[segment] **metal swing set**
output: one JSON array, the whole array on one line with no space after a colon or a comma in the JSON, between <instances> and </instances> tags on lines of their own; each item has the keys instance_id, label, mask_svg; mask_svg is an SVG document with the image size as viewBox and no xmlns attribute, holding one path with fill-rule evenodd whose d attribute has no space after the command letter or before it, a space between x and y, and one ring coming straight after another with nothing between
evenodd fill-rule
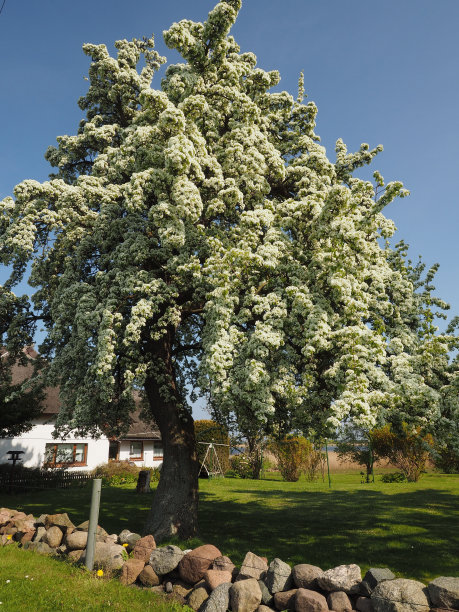
<instances>
[{"instance_id":1,"label":"metal swing set","mask_svg":"<svg viewBox=\"0 0 459 612\"><path fill-rule=\"evenodd\" d=\"M207 446L207 448L201 465L199 471L199 477L207 478L224 477L224 473L221 466L215 446L224 446L229 448L229 444L225 444L210 442L199 442L199 444L203 444Z\"/></svg>"}]
</instances>

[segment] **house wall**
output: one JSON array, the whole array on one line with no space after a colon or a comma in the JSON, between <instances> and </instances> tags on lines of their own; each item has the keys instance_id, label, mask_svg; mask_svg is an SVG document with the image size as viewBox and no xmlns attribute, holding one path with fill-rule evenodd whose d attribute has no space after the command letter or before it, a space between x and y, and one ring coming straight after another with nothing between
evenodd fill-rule
<instances>
[{"instance_id":1,"label":"house wall","mask_svg":"<svg viewBox=\"0 0 459 612\"><path fill-rule=\"evenodd\" d=\"M87 438L70 436L64 439L53 439L52 434L54 427L53 423L46 423L42 421L37 423L31 430L20 437L5 439L0 439L0 463L9 463L8 458L7 451L12 450L20 450L24 451L21 464L27 467L43 467L45 448L46 443L60 443L70 442L85 443L88 445L87 454L87 465L83 466L69 467L68 470L91 470L103 463L107 463L108 459L109 443L108 439L103 437L97 440L91 438Z\"/></svg>"},{"instance_id":2,"label":"house wall","mask_svg":"<svg viewBox=\"0 0 459 612\"><path fill-rule=\"evenodd\" d=\"M150 440L143 440L143 461L134 461L135 465L141 467L159 467L162 463L162 458L154 458L154 442ZM119 457L120 462L124 460L132 461L129 456L130 446L130 440L120 440Z\"/></svg>"}]
</instances>

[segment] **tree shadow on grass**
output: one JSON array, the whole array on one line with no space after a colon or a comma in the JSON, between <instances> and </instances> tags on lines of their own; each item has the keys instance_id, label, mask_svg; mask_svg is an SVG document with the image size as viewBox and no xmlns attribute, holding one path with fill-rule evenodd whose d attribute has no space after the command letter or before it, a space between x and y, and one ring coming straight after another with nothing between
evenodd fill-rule
<instances>
[{"instance_id":1,"label":"tree shadow on grass","mask_svg":"<svg viewBox=\"0 0 459 612\"><path fill-rule=\"evenodd\" d=\"M428 489L387 495L381 492L368 490L320 492L286 490L256 491L257 499L241 503L220 500L211 493L201 493L200 522L200 538L213 543L239 563L248 549L262 556L272 557L272 553L291 564L310 563L326 569L341 564L357 563L363 568L387 566L402 576L425 581L440 575L457 575L459 564L459 542L457 496L444 490ZM234 491L235 495L248 492Z\"/></svg>"},{"instance_id":2,"label":"tree shadow on grass","mask_svg":"<svg viewBox=\"0 0 459 612\"><path fill-rule=\"evenodd\" d=\"M326 569L342 564L357 563L364 571L370 567L388 567L401 576L426 581L441 575L458 576L459 560L458 497L451 492L435 488L391 493L365 489L349 491L291 490L279 487L273 482L274 490L248 483L247 488L239 484L223 483L220 488L200 492L199 537L181 545L194 546L204 543L212 543L239 565L248 550L271 559L276 556L291 564L310 563ZM19 507L32 514L67 512L76 525L89 518L91 489L90 485L80 489L54 490L15 495L0 494L0 506ZM109 533L118 533L125 528L141 533L144 522L154 499L154 494L139 495L131 488L102 488L99 522Z\"/></svg>"}]
</instances>

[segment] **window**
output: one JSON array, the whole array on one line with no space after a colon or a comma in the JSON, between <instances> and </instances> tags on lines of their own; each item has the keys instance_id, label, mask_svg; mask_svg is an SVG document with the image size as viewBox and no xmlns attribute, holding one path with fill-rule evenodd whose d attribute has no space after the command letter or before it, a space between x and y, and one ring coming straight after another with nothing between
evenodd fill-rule
<instances>
[{"instance_id":1,"label":"window","mask_svg":"<svg viewBox=\"0 0 459 612\"><path fill-rule=\"evenodd\" d=\"M83 443L48 443L45 447L44 465L50 467L81 466L87 465L87 444Z\"/></svg>"},{"instance_id":2,"label":"window","mask_svg":"<svg viewBox=\"0 0 459 612\"><path fill-rule=\"evenodd\" d=\"M109 444L109 461L118 461L119 457L119 442L117 441L110 441Z\"/></svg>"},{"instance_id":3,"label":"window","mask_svg":"<svg viewBox=\"0 0 459 612\"><path fill-rule=\"evenodd\" d=\"M129 458L131 460L143 460L143 442L141 441L131 441L130 443Z\"/></svg>"},{"instance_id":4,"label":"window","mask_svg":"<svg viewBox=\"0 0 459 612\"><path fill-rule=\"evenodd\" d=\"M153 453L154 459L164 458L163 457L163 449L162 442L154 442L154 448Z\"/></svg>"}]
</instances>

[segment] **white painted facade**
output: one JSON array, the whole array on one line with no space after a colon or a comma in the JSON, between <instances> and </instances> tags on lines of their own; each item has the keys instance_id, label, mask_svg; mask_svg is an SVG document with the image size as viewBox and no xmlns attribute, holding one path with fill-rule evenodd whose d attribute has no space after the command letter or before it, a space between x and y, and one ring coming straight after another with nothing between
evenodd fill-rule
<instances>
[{"instance_id":1,"label":"white painted facade","mask_svg":"<svg viewBox=\"0 0 459 612\"><path fill-rule=\"evenodd\" d=\"M103 436L98 439L83 437L70 436L64 439L55 439L51 436L54 429L54 423L49 419L42 418L34 425L32 429L19 437L0 439L0 463L11 463L7 460L11 456L6 453L11 450L25 452L21 456L21 465L28 467L44 467L46 448L50 449L53 445L65 444L65 448L76 448L81 454L84 448L86 462L83 464L65 467L70 471L80 470L90 471L96 467L109 461L109 439ZM140 467L160 467L162 463L162 449L160 441L144 440L136 443L136 450L139 442L142 444L142 459L133 462ZM131 454L131 440L120 440L119 446L118 460L125 460L132 461Z\"/></svg>"},{"instance_id":2,"label":"white painted facade","mask_svg":"<svg viewBox=\"0 0 459 612\"><path fill-rule=\"evenodd\" d=\"M142 459L135 459L131 454L131 443L135 440L120 440L119 455L118 459L121 461L126 460L134 462L137 467L161 467L163 459L162 454L162 447L160 441L147 440L139 441L134 441L143 445Z\"/></svg>"}]
</instances>

